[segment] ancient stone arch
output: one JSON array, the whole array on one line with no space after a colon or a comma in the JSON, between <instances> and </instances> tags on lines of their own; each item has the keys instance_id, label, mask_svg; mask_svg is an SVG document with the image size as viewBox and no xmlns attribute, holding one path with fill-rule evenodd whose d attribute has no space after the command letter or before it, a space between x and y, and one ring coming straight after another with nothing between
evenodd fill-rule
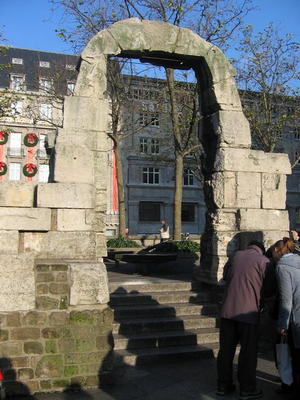
<instances>
[{"instance_id":1,"label":"ancient stone arch","mask_svg":"<svg viewBox=\"0 0 300 400\"><path fill-rule=\"evenodd\" d=\"M6 345L0 349L24 361L20 368L26 366L30 372L22 379L34 392L55 389L55 382L61 378L67 379L63 372L72 366L73 371L79 370L81 362L93 364L84 377L88 385L95 386L98 381L98 371L92 369L95 364L109 359L111 347L110 335L112 324L112 314L107 304L109 300L107 277L102 258L106 253L105 224L107 173L107 152L109 145L106 132L109 128L108 101L106 94L106 64L108 55L165 57L182 62L194 68L201 80L204 121L203 131L206 155L205 172L205 193L208 210L206 230L201 242L202 250L201 265L195 272L197 279L216 284L229 253L250 238L263 239L267 245L285 234L289 227L287 211L285 211L286 174L291 173L287 154L273 154L251 149L249 125L243 114L239 97L234 81L234 70L221 51L189 30L158 22L130 19L119 22L94 36L82 53L80 69L74 95L65 99L63 128L59 130L53 147L55 158L52 183L39 184L35 188L31 182L2 182L0 201L0 236L1 240L0 283L1 340ZM83 347L81 342L86 341L86 331L89 331L89 348ZM104 344L100 349L97 343ZM78 351L82 356L76 358Z\"/></svg>"}]
</instances>

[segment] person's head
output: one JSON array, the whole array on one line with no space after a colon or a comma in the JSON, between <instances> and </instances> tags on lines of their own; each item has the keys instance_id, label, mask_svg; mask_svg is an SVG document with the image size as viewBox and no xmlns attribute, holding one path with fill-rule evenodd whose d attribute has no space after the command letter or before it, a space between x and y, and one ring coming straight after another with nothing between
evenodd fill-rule
<instances>
[{"instance_id":1,"label":"person's head","mask_svg":"<svg viewBox=\"0 0 300 400\"><path fill-rule=\"evenodd\" d=\"M251 246L255 245L256 246L260 248L262 251L264 255L265 253L265 248L262 242L255 240L252 241L248 243L248 247Z\"/></svg>"},{"instance_id":2,"label":"person's head","mask_svg":"<svg viewBox=\"0 0 300 400\"><path fill-rule=\"evenodd\" d=\"M161 220L161 224L164 225L166 224L166 221L165 220Z\"/></svg>"},{"instance_id":3,"label":"person's head","mask_svg":"<svg viewBox=\"0 0 300 400\"><path fill-rule=\"evenodd\" d=\"M297 231L295 230L290 230L289 233L290 239L294 240L292 241L297 241L299 240L299 236Z\"/></svg>"},{"instance_id":4,"label":"person's head","mask_svg":"<svg viewBox=\"0 0 300 400\"><path fill-rule=\"evenodd\" d=\"M295 249L295 244L293 240L287 237L285 237L282 239L277 241L272 247L272 255L274 259L280 259L284 254L293 253Z\"/></svg>"}]
</instances>

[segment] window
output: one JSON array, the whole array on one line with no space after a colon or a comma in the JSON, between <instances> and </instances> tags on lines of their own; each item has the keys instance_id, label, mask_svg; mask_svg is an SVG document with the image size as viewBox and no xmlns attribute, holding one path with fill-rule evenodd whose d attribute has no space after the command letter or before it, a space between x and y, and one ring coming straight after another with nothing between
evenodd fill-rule
<instances>
[{"instance_id":1,"label":"window","mask_svg":"<svg viewBox=\"0 0 300 400\"><path fill-rule=\"evenodd\" d=\"M53 85L53 84L52 80L47 79L43 78L40 78L39 84L40 86L40 90L43 92L48 92L52 89Z\"/></svg>"},{"instance_id":2,"label":"window","mask_svg":"<svg viewBox=\"0 0 300 400\"><path fill-rule=\"evenodd\" d=\"M17 64L22 65L23 63L23 59L19 58L12 58L12 64Z\"/></svg>"},{"instance_id":3,"label":"window","mask_svg":"<svg viewBox=\"0 0 300 400\"><path fill-rule=\"evenodd\" d=\"M40 67L46 68L50 68L50 63L47 61L40 61L39 64Z\"/></svg>"},{"instance_id":4,"label":"window","mask_svg":"<svg viewBox=\"0 0 300 400\"><path fill-rule=\"evenodd\" d=\"M160 176L160 169L158 168L148 167L144 167L143 170L143 183L150 184L159 184Z\"/></svg>"},{"instance_id":5,"label":"window","mask_svg":"<svg viewBox=\"0 0 300 400\"><path fill-rule=\"evenodd\" d=\"M186 186L193 186L194 184L194 176L193 172L191 168L186 168L184 169L183 178L183 184Z\"/></svg>"},{"instance_id":6,"label":"window","mask_svg":"<svg viewBox=\"0 0 300 400\"><path fill-rule=\"evenodd\" d=\"M14 181L18 181L20 180L21 164L19 163L10 163L9 166L9 180Z\"/></svg>"},{"instance_id":7,"label":"window","mask_svg":"<svg viewBox=\"0 0 300 400\"><path fill-rule=\"evenodd\" d=\"M17 100L19 101L12 102L11 105L11 114L14 115L21 115L23 111L23 101L21 100Z\"/></svg>"},{"instance_id":8,"label":"window","mask_svg":"<svg viewBox=\"0 0 300 400\"><path fill-rule=\"evenodd\" d=\"M47 157L46 149L45 147L46 135L42 134L40 134L39 137L39 146L38 155L40 158L44 158Z\"/></svg>"},{"instance_id":9,"label":"window","mask_svg":"<svg viewBox=\"0 0 300 400\"><path fill-rule=\"evenodd\" d=\"M71 95L74 94L75 84L74 82L67 82L67 95Z\"/></svg>"},{"instance_id":10,"label":"window","mask_svg":"<svg viewBox=\"0 0 300 400\"><path fill-rule=\"evenodd\" d=\"M155 111L154 105L153 104L149 104L147 105L143 104L143 109L144 110L140 111L139 118L139 125L142 126L149 126L147 125L159 127L160 123L159 120L160 116L159 112Z\"/></svg>"},{"instance_id":11,"label":"window","mask_svg":"<svg viewBox=\"0 0 300 400\"><path fill-rule=\"evenodd\" d=\"M22 133L12 132L11 133L9 137L9 155L12 156L18 157L21 156L21 147Z\"/></svg>"},{"instance_id":12,"label":"window","mask_svg":"<svg viewBox=\"0 0 300 400\"><path fill-rule=\"evenodd\" d=\"M153 100L158 99L160 92L157 90L151 89L133 88L133 90L131 90L131 95L134 99L143 100Z\"/></svg>"},{"instance_id":13,"label":"window","mask_svg":"<svg viewBox=\"0 0 300 400\"><path fill-rule=\"evenodd\" d=\"M294 162L300 163L300 150L296 150L294 154Z\"/></svg>"},{"instance_id":14,"label":"window","mask_svg":"<svg viewBox=\"0 0 300 400\"><path fill-rule=\"evenodd\" d=\"M159 154L159 139L151 139L151 143L150 150L151 154Z\"/></svg>"},{"instance_id":15,"label":"window","mask_svg":"<svg viewBox=\"0 0 300 400\"><path fill-rule=\"evenodd\" d=\"M294 135L294 139L298 141L300 140L300 132L295 132Z\"/></svg>"},{"instance_id":16,"label":"window","mask_svg":"<svg viewBox=\"0 0 300 400\"><path fill-rule=\"evenodd\" d=\"M160 213L161 203L157 202L149 202L143 201L139 203L139 220L142 221L159 221L161 220Z\"/></svg>"},{"instance_id":17,"label":"window","mask_svg":"<svg viewBox=\"0 0 300 400\"><path fill-rule=\"evenodd\" d=\"M140 138L140 152L146 154L148 153L148 139L146 138Z\"/></svg>"},{"instance_id":18,"label":"window","mask_svg":"<svg viewBox=\"0 0 300 400\"><path fill-rule=\"evenodd\" d=\"M193 203L182 203L182 217L181 215L182 222L195 222L195 204Z\"/></svg>"},{"instance_id":19,"label":"window","mask_svg":"<svg viewBox=\"0 0 300 400\"><path fill-rule=\"evenodd\" d=\"M66 65L66 69L69 70L75 70L75 65L67 64Z\"/></svg>"},{"instance_id":20,"label":"window","mask_svg":"<svg viewBox=\"0 0 300 400\"><path fill-rule=\"evenodd\" d=\"M47 183L48 182L49 172L49 165L47 164L40 164L38 169L39 177L39 182L43 182Z\"/></svg>"},{"instance_id":21,"label":"window","mask_svg":"<svg viewBox=\"0 0 300 400\"><path fill-rule=\"evenodd\" d=\"M25 76L23 75L11 75L10 78L10 89L17 91L25 90Z\"/></svg>"},{"instance_id":22,"label":"window","mask_svg":"<svg viewBox=\"0 0 300 400\"><path fill-rule=\"evenodd\" d=\"M41 119L48 119L48 120L52 119L52 105L47 103L42 103L44 104L40 104L40 115Z\"/></svg>"}]
</instances>

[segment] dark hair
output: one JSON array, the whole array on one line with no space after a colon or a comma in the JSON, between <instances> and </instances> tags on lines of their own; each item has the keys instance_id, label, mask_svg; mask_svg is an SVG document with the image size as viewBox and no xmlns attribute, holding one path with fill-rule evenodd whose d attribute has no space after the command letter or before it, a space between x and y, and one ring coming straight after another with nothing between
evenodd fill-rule
<instances>
[{"instance_id":1,"label":"dark hair","mask_svg":"<svg viewBox=\"0 0 300 400\"><path fill-rule=\"evenodd\" d=\"M260 248L263 252L264 254L265 252L265 248L262 242L256 241L258 240L254 240L250 242L249 242L248 246L254 245Z\"/></svg>"},{"instance_id":2,"label":"dark hair","mask_svg":"<svg viewBox=\"0 0 300 400\"><path fill-rule=\"evenodd\" d=\"M287 237L282 238L284 239L279 240L273 245L275 250L277 254L281 256L288 253L293 253L295 250L295 244L293 240Z\"/></svg>"}]
</instances>

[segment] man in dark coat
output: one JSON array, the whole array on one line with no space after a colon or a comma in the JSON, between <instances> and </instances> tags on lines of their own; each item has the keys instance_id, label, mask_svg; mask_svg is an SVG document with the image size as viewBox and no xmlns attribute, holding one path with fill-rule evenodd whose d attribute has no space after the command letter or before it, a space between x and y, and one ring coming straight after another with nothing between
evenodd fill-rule
<instances>
[{"instance_id":1,"label":"man in dark coat","mask_svg":"<svg viewBox=\"0 0 300 400\"><path fill-rule=\"evenodd\" d=\"M256 388L256 376L257 354L258 331L259 317L261 306L261 294L264 280L269 261L264 255L264 247L261 242L252 241L245 250L237 251L224 267L224 274L223 278L227 284L225 297L221 312L220 333L220 348L217 361L218 379L217 395L225 395L235 390L235 386L233 383L233 361L236 349L238 343L240 343L240 350L238 362L238 379L240 387L240 400L246 400L257 399L263 396L262 391Z\"/></svg>"}]
</instances>

